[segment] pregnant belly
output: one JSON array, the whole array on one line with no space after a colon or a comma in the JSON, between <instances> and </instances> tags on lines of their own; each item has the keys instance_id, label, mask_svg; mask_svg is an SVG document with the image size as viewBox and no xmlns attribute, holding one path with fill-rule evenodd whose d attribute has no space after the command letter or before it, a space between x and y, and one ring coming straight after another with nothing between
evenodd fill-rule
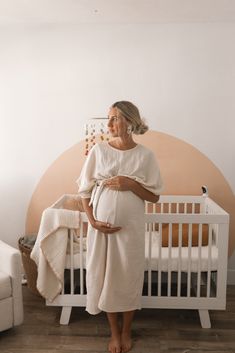
<instances>
[{"instance_id":1,"label":"pregnant belly","mask_svg":"<svg viewBox=\"0 0 235 353\"><path fill-rule=\"evenodd\" d=\"M131 222L135 222L142 221L144 216L144 202L138 197L130 191L116 191L104 188L100 194L97 204L95 208L96 212L95 216L98 221L108 222L113 225L123 227Z\"/></svg>"}]
</instances>

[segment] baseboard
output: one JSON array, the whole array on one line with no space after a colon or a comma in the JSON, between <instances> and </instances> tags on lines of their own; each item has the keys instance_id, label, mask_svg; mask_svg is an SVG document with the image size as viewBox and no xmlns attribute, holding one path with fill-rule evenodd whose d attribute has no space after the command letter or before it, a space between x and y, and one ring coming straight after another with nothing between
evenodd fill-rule
<instances>
[{"instance_id":1,"label":"baseboard","mask_svg":"<svg viewBox=\"0 0 235 353\"><path fill-rule=\"evenodd\" d=\"M235 269L228 269L227 276L227 284L230 285L235 285Z\"/></svg>"}]
</instances>

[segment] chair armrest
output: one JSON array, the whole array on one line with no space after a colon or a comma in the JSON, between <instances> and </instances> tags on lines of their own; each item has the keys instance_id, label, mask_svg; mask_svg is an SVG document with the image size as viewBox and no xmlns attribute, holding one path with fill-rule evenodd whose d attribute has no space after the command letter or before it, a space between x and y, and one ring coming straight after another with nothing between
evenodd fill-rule
<instances>
[{"instance_id":1,"label":"chair armrest","mask_svg":"<svg viewBox=\"0 0 235 353\"><path fill-rule=\"evenodd\" d=\"M7 274L11 277L12 287L13 306L14 314L14 325L20 324L23 320L23 306L22 291L22 287L21 282L22 278L21 267L22 269L21 260L21 256L20 251L7 244L0 240L0 271L1 271Z\"/></svg>"},{"instance_id":2,"label":"chair armrest","mask_svg":"<svg viewBox=\"0 0 235 353\"><path fill-rule=\"evenodd\" d=\"M9 275L10 277L14 277L18 274L20 269L16 267L16 264L19 264L18 260L19 261L18 257L20 257L20 253L18 249L16 249L0 240L0 270L5 273Z\"/></svg>"}]
</instances>

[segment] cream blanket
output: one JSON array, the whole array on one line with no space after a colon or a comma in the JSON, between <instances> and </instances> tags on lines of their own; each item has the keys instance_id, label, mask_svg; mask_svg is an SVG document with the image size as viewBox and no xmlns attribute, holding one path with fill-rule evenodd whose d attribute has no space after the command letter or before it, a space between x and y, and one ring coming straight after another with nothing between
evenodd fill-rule
<instances>
[{"instance_id":1,"label":"cream blanket","mask_svg":"<svg viewBox=\"0 0 235 353\"><path fill-rule=\"evenodd\" d=\"M80 212L61 208L53 208L54 204L52 207L48 208L43 212L37 238L31 253L31 258L34 260L38 267L37 288L43 297L50 301L52 301L61 291L64 279L64 272L66 256L66 252L68 243L68 228L79 229Z\"/></svg>"}]
</instances>

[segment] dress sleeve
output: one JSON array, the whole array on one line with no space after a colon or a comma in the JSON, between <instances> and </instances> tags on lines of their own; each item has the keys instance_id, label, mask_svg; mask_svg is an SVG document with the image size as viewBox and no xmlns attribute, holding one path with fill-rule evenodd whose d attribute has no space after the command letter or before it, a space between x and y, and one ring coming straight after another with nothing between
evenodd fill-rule
<instances>
[{"instance_id":1,"label":"dress sleeve","mask_svg":"<svg viewBox=\"0 0 235 353\"><path fill-rule=\"evenodd\" d=\"M91 193L96 181L95 175L96 163L96 151L95 145L89 152L82 169L79 177L76 182L78 185L78 195L82 198L89 198L91 197Z\"/></svg>"},{"instance_id":2,"label":"dress sleeve","mask_svg":"<svg viewBox=\"0 0 235 353\"><path fill-rule=\"evenodd\" d=\"M157 161L153 152L150 152L148 156L149 157L145 159L145 162L142 169L143 174L141 178L135 178L136 181L140 183L143 187L151 192L156 195L160 195L163 190L164 187L162 178L159 166Z\"/></svg>"}]
</instances>

